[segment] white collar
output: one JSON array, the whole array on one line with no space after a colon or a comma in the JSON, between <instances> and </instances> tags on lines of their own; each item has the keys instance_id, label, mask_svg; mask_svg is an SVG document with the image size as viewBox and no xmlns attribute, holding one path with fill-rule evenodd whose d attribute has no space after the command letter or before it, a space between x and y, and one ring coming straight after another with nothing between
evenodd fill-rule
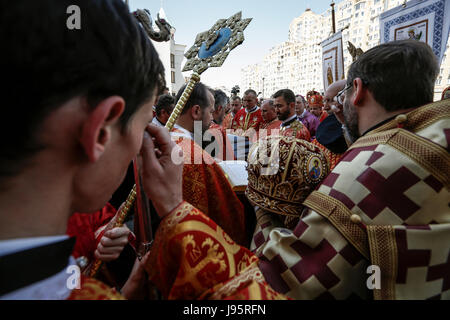
<instances>
[{"instance_id":1,"label":"white collar","mask_svg":"<svg viewBox=\"0 0 450 320\"><path fill-rule=\"evenodd\" d=\"M298 116L295 114L294 115L287 119L283 121L281 125L283 125L283 124L288 122L292 120Z\"/></svg>"},{"instance_id":2,"label":"white collar","mask_svg":"<svg viewBox=\"0 0 450 320\"><path fill-rule=\"evenodd\" d=\"M260 109L259 108L257 105L255 105L252 110L248 111L247 108L244 108L246 113L252 113Z\"/></svg>"},{"instance_id":3,"label":"white collar","mask_svg":"<svg viewBox=\"0 0 450 320\"><path fill-rule=\"evenodd\" d=\"M308 112L306 108L305 108L303 112L300 117L300 118L304 118L305 117L307 112Z\"/></svg>"},{"instance_id":4,"label":"white collar","mask_svg":"<svg viewBox=\"0 0 450 320\"><path fill-rule=\"evenodd\" d=\"M175 123L174 128L182 132L181 134L176 132L171 132L171 135L176 137L180 136L188 138L192 140L194 140L194 134L190 132L184 128L180 126L177 123L176 125Z\"/></svg>"},{"instance_id":5,"label":"white collar","mask_svg":"<svg viewBox=\"0 0 450 320\"><path fill-rule=\"evenodd\" d=\"M0 297L0 300L62 300L67 299L70 295L72 290L68 285L70 278L75 282L72 283L79 283L81 273L77 273L72 270L67 268L70 266L77 266L75 259L71 255L67 262L67 267L65 268L61 271L47 278L6 294ZM0 241L0 256L7 255L57 242L64 241L70 237L67 235L59 235L57 236L36 237L26 238L20 238L9 240L4 240ZM29 266L38 268L40 266Z\"/></svg>"},{"instance_id":6,"label":"white collar","mask_svg":"<svg viewBox=\"0 0 450 320\"><path fill-rule=\"evenodd\" d=\"M71 255L68 260L67 267L61 271L49 277L38 282L33 283L27 286L6 294L0 297L0 300L65 300L69 298L73 289L69 287L69 284L74 286L81 283L81 272L77 272L79 269L74 258ZM32 267L40 267L38 266L29 266Z\"/></svg>"},{"instance_id":7,"label":"white collar","mask_svg":"<svg viewBox=\"0 0 450 320\"><path fill-rule=\"evenodd\" d=\"M152 123L160 127L165 127L165 125L155 116L152 121Z\"/></svg>"},{"instance_id":8,"label":"white collar","mask_svg":"<svg viewBox=\"0 0 450 320\"><path fill-rule=\"evenodd\" d=\"M8 255L14 253L53 243L65 240L70 237L67 235L60 235L56 236L37 237L23 238L19 238L8 240L0 240L0 256Z\"/></svg>"}]
</instances>

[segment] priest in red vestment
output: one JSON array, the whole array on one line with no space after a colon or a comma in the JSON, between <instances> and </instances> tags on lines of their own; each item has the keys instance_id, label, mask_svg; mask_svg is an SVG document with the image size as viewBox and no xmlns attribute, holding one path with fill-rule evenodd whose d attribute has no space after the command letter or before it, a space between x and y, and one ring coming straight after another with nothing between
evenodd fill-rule
<instances>
[{"instance_id":1,"label":"priest in red vestment","mask_svg":"<svg viewBox=\"0 0 450 320\"><path fill-rule=\"evenodd\" d=\"M262 114L263 120L264 118L264 122L261 126L260 131L260 135L261 135L263 131L261 130L265 130L265 136L269 136L273 134L278 135L280 131L280 126L282 122L282 121L277 118L277 114L274 105L274 101L271 99L263 101L263 102L261 106Z\"/></svg>"},{"instance_id":2,"label":"priest in red vestment","mask_svg":"<svg viewBox=\"0 0 450 320\"><path fill-rule=\"evenodd\" d=\"M213 136L212 138L213 142L208 146L208 152L215 158L221 160L235 160L235 157L231 143L226 134L226 129L224 126L225 109L228 101L228 98L225 93L221 90L214 90L214 100L215 98L214 110L212 114L212 121L210 126L207 132Z\"/></svg>"},{"instance_id":3,"label":"priest in red vestment","mask_svg":"<svg viewBox=\"0 0 450 320\"><path fill-rule=\"evenodd\" d=\"M229 112L225 115L223 126L225 130L231 129L235 126L234 121L235 115L241 110L242 106L242 102L240 97L238 96L232 96L231 101L231 108Z\"/></svg>"},{"instance_id":4,"label":"priest in red vestment","mask_svg":"<svg viewBox=\"0 0 450 320\"><path fill-rule=\"evenodd\" d=\"M301 122L297 117L295 109L295 94L289 89L283 89L278 91L273 95L274 99L274 105L278 115L278 119L282 121L280 128L280 134L284 136L291 136L308 141L310 141L310 134L308 130Z\"/></svg>"},{"instance_id":5,"label":"priest in red vestment","mask_svg":"<svg viewBox=\"0 0 450 320\"><path fill-rule=\"evenodd\" d=\"M250 89L244 93L243 102L244 107L237 113L233 121L232 129L234 129L237 135L244 135L251 136L257 133L261 126L264 121L262 117L261 109L257 105L257 94L254 90Z\"/></svg>"},{"instance_id":6,"label":"priest in red vestment","mask_svg":"<svg viewBox=\"0 0 450 320\"><path fill-rule=\"evenodd\" d=\"M246 234L246 225L244 207L234 192L223 171L207 151L201 147L210 141L205 141L204 136L211 123L212 111L214 107L214 96L203 83L197 83L171 133L172 139L182 148L184 157L183 180L183 199L206 214L227 232L233 240L244 246L248 245L250 235ZM181 88L176 99L179 99L184 89ZM204 148L209 151L209 144Z\"/></svg>"}]
</instances>

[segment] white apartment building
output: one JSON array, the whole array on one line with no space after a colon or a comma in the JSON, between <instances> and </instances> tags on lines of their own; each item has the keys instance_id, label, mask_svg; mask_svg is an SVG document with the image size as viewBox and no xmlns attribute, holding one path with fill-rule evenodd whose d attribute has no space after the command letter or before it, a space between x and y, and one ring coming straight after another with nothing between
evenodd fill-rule
<instances>
[{"instance_id":1,"label":"white apartment building","mask_svg":"<svg viewBox=\"0 0 450 320\"><path fill-rule=\"evenodd\" d=\"M183 75L181 71L182 69L182 64L184 57L184 52L187 45L176 44L174 38L173 34L170 41L164 42L156 42L152 40L152 42L164 66L165 70L165 75L166 85L169 89L170 93L176 94L181 87L186 83ZM166 16L162 7L159 12L160 17L165 18ZM157 30L158 28L155 24L154 28Z\"/></svg>"},{"instance_id":2,"label":"white apartment building","mask_svg":"<svg viewBox=\"0 0 450 320\"><path fill-rule=\"evenodd\" d=\"M252 64L254 65L249 65L244 68L241 73L240 95L242 96L245 90L249 89L249 88L253 89L257 92L262 92L262 83L264 78L264 74L262 72L262 64Z\"/></svg>"},{"instance_id":3,"label":"white apartment building","mask_svg":"<svg viewBox=\"0 0 450 320\"><path fill-rule=\"evenodd\" d=\"M241 91L250 88L264 93L265 97L269 97L279 89L284 88L289 88L297 94L305 95L308 91L314 89L323 93L322 66L322 50L320 43L331 35L332 31L331 8L321 14L317 14L308 9L292 21L289 27L289 40L271 49L262 62L242 69L241 74ZM379 24L379 18L381 13L402 4L404 0L346 0L338 2L335 6L335 17L336 31L342 30L343 34L344 62L345 74L353 60L347 48L347 41L352 42L356 47L366 51L380 43ZM450 58L449 43L447 43L447 49L435 87L435 100L439 99L444 88L450 85Z\"/></svg>"}]
</instances>

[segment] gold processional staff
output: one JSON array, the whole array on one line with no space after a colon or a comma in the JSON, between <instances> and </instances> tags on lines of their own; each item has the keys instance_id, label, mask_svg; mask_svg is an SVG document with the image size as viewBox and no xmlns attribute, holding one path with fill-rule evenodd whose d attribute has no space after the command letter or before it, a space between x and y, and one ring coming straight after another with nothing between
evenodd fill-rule
<instances>
[{"instance_id":1,"label":"gold processional staff","mask_svg":"<svg viewBox=\"0 0 450 320\"><path fill-rule=\"evenodd\" d=\"M229 18L219 20L208 30L197 35L194 45L185 53L185 57L188 59L182 71L194 71L183 93L166 124L165 127L170 131L173 127L191 94L196 83L200 81L200 75L210 67L221 67L231 51L244 42L244 36L243 32L253 18L242 19L242 13L238 12ZM136 186L135 184L124 204L116 215L115 223L107 226L107 230L116 227L122 226L136 197ZM90 277L95 277L103 262L97 259L93 264L88 273ZM135 14L139 21L145 26L142 19L139 14Z\"/></svg>"}]
</instances>

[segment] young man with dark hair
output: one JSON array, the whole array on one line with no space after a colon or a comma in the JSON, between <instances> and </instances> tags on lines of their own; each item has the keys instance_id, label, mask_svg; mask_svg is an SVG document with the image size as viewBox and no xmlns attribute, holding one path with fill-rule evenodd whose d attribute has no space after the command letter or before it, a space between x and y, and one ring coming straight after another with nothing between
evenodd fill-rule
<instances>
[{"instance_id":1,"label":"young man with dark hair","mask_svg":"<svg viewBox=\"0 0 450 320\"><path fill-rule=\"evenodd\" d=\"M212 114L214 106L214 96L210 88L209 88L200 82L195 84L192 92L175 125L176 128L193 137L194 131L194 121L201 121L201 131L204 132L208 129L212 120ZM175 100L179 101L187 85L184 85L178 92Z\"/></svg>"},{"instance_id":2,"label":"young man with dark hair","mask_svg":"<svg viewBox=\"0 0 450 320\"><path fill-rule=\"evenodd\" d=\"M353 297L383 299L448 299L448 262L450 247L450 218L448 213L450 158L449 152L450 104L444 100L432 104L434 83L439 70L436 57L430 47L423 42L404 40L380 45L365 52L349 68L346 87L339 93L345 95L344 104L345 124L355 141L334 169L321 184L303 203L306 208L298 225L292 232L274 227L276 222L267 212L259 214L253 249L259 252L264 275L273 288L293 298L302 299L326 298L345 299ZM279 265L291 265L289 272ZM369 271L375 280L367 282Z\"/></svg>"},{"instance_id":3,"label":"young man with dark hair","mask_svg":"<svg viewBox=\"0 0 450 320\"><path fill-rule=\"evenodd\" d=\"M144 140L148 149L144 151L144 166L152 183L145 182L144 186L161 216L170 213L181 202L181 192L171 182L170 176L182 169L170 162L162 169L160 162L173 147L168 136L153 128L146 128L152 116L151 110L156 94L163 86L164 69L149 39L122 1L77 1L81 16L81 28L70 30L67 25L67 9L73 2L44 0L39 2L19 1L0 3L0 25L1 39L5 46L1 52L2 74L9 79L1 88L4 103L9 106L4 114L14 125L1 129L0 174L0 200L1 214L0 233L1 285L0 296L4 299L75 299L118 298L117 294L95 280L82 277L79 289L69 286L67 267L76 265L71 256L74 240L65 235L69 217L75 212L92 212L103 207L122 180L129 164L140 150ZM153 143L148 135L154 135L161 150L161 159L149 156Z\"/></svg>"},{"instance_id":4,"label":"young man with dark hair","mask_svg":"<svg viewBox=\"0 0 450 320\"><path fill-rule=\"evenodd\" d=\"M232 112L235 114L237 114L242 107L242 101L240 97L238 96L233 96L232 99Z\"/></svg>"},{"instance_id":5,"label":"young man with dark hair","mask_svg":"<svg viewBox=\"0 0 450 320\"><path fill-rule=\"evenodd\" d=\"M355 140L372 128L370 126L374 122L366 115L367 111L376 112L373 116L381 121L386 121L396 114L405 113L433 101L435 77L438 70L434 55L429 54L428 46L420 47L412 41L407 41L389 45L382 45L376 50L369 50L362 60L356 60L348 71L347 84L343 91L346 97L350 96L355 97L353 104L347 98L344 104L345 121L350 134ZM360 101L361 92L369 92L372 99L375 103L372 109L357 108L364 101ZM412 62L401 74L395 72L398 68L397 64L408 64ZM401 95L397 95L400 88L404 89ZM422 63L412 63L416 59ZM393 52L393 48L398 50ZM417 74L422 74L419 78Z\"/></svg>"},{"instance_id":6,"label":"young man with dark hair","mask_svg":"<svg viewBox=\"0 0 450 320\"><path fill-rule=\"evenodd\" d=\"M274 101L274 106L278 116L278 119L282 121L280 125L280 134L284 136L291 136L308 141L310 141L310 134L307 128L298 120L297 115L295 111L295 94L289 89L283 89L278 91L273 95Z\"/></svg>"},{"instance_id":7,"label":"young man with dark hair","mask_svg":"<svg viewBox=\"0 0 450 320\"><path fill-rule=\"evenodd\" d=\"M160 127L164 127L166 124L175 106L175 101L174 97L168 94L164 94L164 95L159 96L155 109L156 115L151 122L155 125Z\"/></svg>"}]
</instances>

